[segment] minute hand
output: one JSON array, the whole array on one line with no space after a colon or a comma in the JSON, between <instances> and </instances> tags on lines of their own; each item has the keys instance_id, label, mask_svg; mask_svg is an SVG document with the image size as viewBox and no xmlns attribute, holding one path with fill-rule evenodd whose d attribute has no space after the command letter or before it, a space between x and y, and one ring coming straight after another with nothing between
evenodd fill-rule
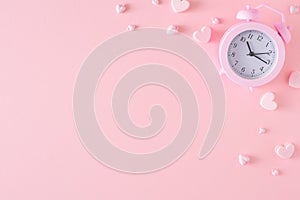
<instances>
[{"instance_id":1,"label":"minute hand","mask_svg":"<svg viewBox=\"0 0 300 200\"><path fill-rule=\"evenodd\" d=\"M266 64L268 64L268 62L262 59L254 54L253 56L258 59L265 63Z\"/></svg>"}]
</instances>

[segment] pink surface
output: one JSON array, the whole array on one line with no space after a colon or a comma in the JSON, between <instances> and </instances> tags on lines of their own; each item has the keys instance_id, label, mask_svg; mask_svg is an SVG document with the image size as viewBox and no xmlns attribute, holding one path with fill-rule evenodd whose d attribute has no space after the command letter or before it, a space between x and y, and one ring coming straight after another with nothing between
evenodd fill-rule
<instances>
[{"instance_id":1,"label":"pink surface","mask_svg":"<svg viewBox=\"0 0 300 200\"><path fill-rule=\"evenodd\" d=\"M192 6L186 13L175 14L172 10L169 1L161 0L160 6L153 6L150 1L129 0L125 1L56 1L27 0L29 1L3 1L0 8L0 53L1 57L0 78L0 110L1 135L0 142L0 200L15 199L146 199L285 199L296 200L300 198L299 186L300 174L300 136L299 132L300 104L300 90L288 87L288 76L292 71L300 70L299 58L300 15L290 15L288 11L291 4L300 4L300 1L250 1L255 6L265 2L286 13L287 24L293 26L291 43L286 46L286 63L280 75L268 85L259 88L250 93L248 89L239 87L225 77L223 78L226 95L227 113L222 136L213 152L204 160L197 160L198 152L210 119L204 117L195 141L184 156L168 168L154 173L139 175L132 175L118 172L105 167L90 156L80 142L75 129L72 108L72 96L74 84L81 64L94 47L108 38L125 30L128 24L135 24L141 27L167 27L171 24L179 25L182 32L191 37L193 32L200 29L203 25L210 25L214 30L211 42L202 46L214 60L218 67L218 44L223 33L236 22L235 17L237 11L244 8L248 1L226 1L220 0L202 1L190 0ZM173 96L165 92L163 88L153 87L145 88L132 99L129 108L135 123L143 125L148 123L145 113L151 104L157 102L168 104L166 110L169 117L164 132L158 138L139 144L115 132L111 124L109 107L101 104L96 104L96 113L103 108L107 116L102 123L111 131L108 136L114 144L133 152L150 151L161 147L174 136L171 131L178 129L179 108ZM109 93L109 86L128 69L140 63L152 61L168 64L183 75L191 84L199 101L200 115L209 116L211 110L207 106L210 102L201 77L193 73L193 68L178 58L158 51L141 51L120 59L109 70L102 81L108 80L103 90ZM274 152L275 145L291 142L297 146L294 156L288 160L281 160ZM279 108L275 111L266 111L259 106L260 97L267 91L274 91ZM238 158L239 153L250 155L251 163L245 166L239 165ZM128 3L128 11L119 15L114 11L117 3ZM270 14L264 16L264 20L271 23L281 20ZM265 127L269 132L264 135L258 135L255 130L260 127ZM223 23L219 25L212 25L211 17L220 17ZM271 168L278 168L281 173L279 177L271 176ZM152 101L143 102L147 94L155 94Z\"/></svg>"}]
</instances>

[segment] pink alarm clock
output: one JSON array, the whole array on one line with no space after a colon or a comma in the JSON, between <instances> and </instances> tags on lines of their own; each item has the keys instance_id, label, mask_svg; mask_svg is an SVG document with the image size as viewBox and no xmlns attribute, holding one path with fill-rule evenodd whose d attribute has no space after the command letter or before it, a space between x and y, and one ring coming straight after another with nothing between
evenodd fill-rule
<instances>
[{"instance_id":1,"label":"pink alarm clock","mask_svg":"<svg viewBox=\"0 0 300 200\"><path fill-rule=\"evenodd\" d=\"M251 87L249 88L260 86L266 84L274 79L279 73L284 65L285 55L285 48L284 43L288 43L291 39L291 35L285 23L284 15L282 13L267 5L263 4L253 9L251 9L248 5L246 10L239 11L237 15L237 19L244 20L244 22L234 25L226 31L221 40L219 50L219 57L222 68L220 72L226 74L229 79L242 86ZM275 29L261 23L255 22L253 21L258 18L258 10L263 7L266 8L281 15L282 19L281 23L275 24Z\"/></svg>"}]
</instances>

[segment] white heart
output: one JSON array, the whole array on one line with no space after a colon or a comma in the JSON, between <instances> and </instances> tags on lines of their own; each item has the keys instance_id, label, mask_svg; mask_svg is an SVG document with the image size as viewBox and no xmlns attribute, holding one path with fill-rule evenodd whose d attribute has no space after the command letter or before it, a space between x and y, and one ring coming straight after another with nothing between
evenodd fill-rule
<instances>
[{"instance_id":1,"label":"white heart","mask_svg":"<svg viewBox=\"0 0 300 200\"><path fill-rule=\"evenodd\" d=\"M290 14L295 14L299 13L299 6L291 5L290 8Z\"/></svg>"},{"instance_id":2,"label":"white heart","mask_svg":"<svg viewBox=\"0 0 300 200\"><path fill-rule=\"evenodd\" d=\"M290 143L288 143L284 145L277 145L275 148L275 152L280 158L287 159L291 158L294 153L295 149L295 148L294 144Z\"/></svg>"},{"instance_id":3,"label":"white heart","mask_svg":"<svg viewBox=\"0 0 300 200\"><path fill-rule=\"evenodd\" d=\"M190 5L189 1L185 0L171 0L171 5L174 12L177 13L186 11L190 6Z\"/></svg>"},{"instance_id":4,"label":"white heart","mask_svg":"<svg viewBox=\"0 0 300 200\"><path fill-rule=\"evenodd\" d=\"M134 25L128 25L127 28L128 31L134 31L136 28L136 26Z\"/></svg>"},{"instance_id":5,"label":"white heart","mask_svg":"<svg viewBox=\"0 0 300 200\"><path fill-rule=\"evenodd\" d=\"M160 1L159 3L159 0L152 0L152 4L155 5L159 5Z\"/></svg>"},{"instance_id":6,"label":"white heart","mask_svg":"<svg viewBox=\"0 0 300 200\"><path fill-rule=\"evenodd\" d=\"M240 154L239 157L239 162L241 165L245 165L250 161L250 157L246 156L247 155Z\"/></svg>"},{"instance_id":7,"label":"white heart","mask_svg":"<svg viewBox=\"0 0 300 200\"><path fill-rule=\"evenodd\" d=\"M179 29L179 27L174 25L169 25L171 26L168 26L166 33L170 35L173 34L177 33Z\"/></svg>"},{"instance_id":8,"label":"white heart","mask_svg":"<svg viewBox=\"0 0 300 200\"><path fill-rule=\"evenodd\" d=\"M210 41L212 32L211 28L208 26L203 26L200 31L195 31L193 34L194 41L195 39L197 42L208 43Z\"/></svg>"},{"instance_id":9,"label":"white heart","mask_svg":"<svg viewBox=\"0 0 300 200\"><path fill-rule=\"evenodd\" d=\"M116 12L119 14L125 12L126 8L126 6L122 4L117 4L116 7Z\"/></svg>"},{"instance_id":10,"label":"white heart","mask_svg":"<svg viewBox=\"0 0 300 200\"><path fill-rule=\"evenodd\" d=\"M264 128L258 128L257 132L260 134L262 134L266 133L266 129Z\"/></svg>"},{"instance_id":11,"label":"white heart","mask_svg":"<svg viewBox=\"0 0 300 200\"><path fill-rule=\"evenodd\" d=\"M273 176L278 176L279 174L279 170L275 169L271 169L273 170L271 172Z\"/></svg>"},{"instance_id":12,"label":"white heart","mask_svg":"<svg viewBox=\"0 0 300 200\"><path fill-rule=\"evenodd\" d=\"M275 94L271 92L266 92L268 93L265 93L262 97L260 101L260 104L264 109L269 110L276 110L278 106L276 102L274 101L275 97Z\"/></svg>"},{"instance_id":13,"label":"white heart","mask_svg":"<svg viewBox=\"0 0 300 200\"><path fill-rule=\"evenodd\" d=\"M299 71L295 71L291 73L289 77L289 86L295 88L300 89L300 73Z\"/></svg>"}]
</instances>

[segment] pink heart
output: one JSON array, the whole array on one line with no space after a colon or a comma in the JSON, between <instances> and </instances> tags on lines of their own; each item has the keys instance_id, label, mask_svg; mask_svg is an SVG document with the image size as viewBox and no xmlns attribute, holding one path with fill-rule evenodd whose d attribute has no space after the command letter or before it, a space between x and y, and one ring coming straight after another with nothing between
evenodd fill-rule
<instances>
[{"instance_id":1,"label":"pink heart","mask_svg":"<svg viewBox=\"0 0 300 200\"><path fill-rule=\"evenodd\" d=\"M294 88L300 89L300 72L298 71L294 71L296 72L292 72L290 75L289 80L289 86L293 87Z\"/></svg>"},{"instance_id":2,"label":"pink heart","mask_svg":"<svg viewBox=\"0 0 300 200\"><path fill-rule=\"evenodd\" d=\"M281 158L286 159L291 158L295 150L295 148L294 144L290 143L288 143L284 145L277 145L275 148L275 153Z\"/></svg>"},{"instance_id":3,"label":"pink heart","mask_svg":"<svg viewBox=\"0 0 300 200\"><path fill-rule=\"evenodd\" d=\"M200 31L195 31L193 35L194 40L198 41L196 42L208 43L210 41L212 32L211 28L208 26L203 26Z\"/></svg>"},{"instance_id":4,"label":"pink heart","mask_svg":"<svg viewBox=\"0 0 300 200\"><path fill-rule=\"evenodd\" d=\"M172 0L171 3L172 8L175 13L183 12L187 10L190 6L190 5L189 1L185 0Z\"/></svg>"}]
</instances>

